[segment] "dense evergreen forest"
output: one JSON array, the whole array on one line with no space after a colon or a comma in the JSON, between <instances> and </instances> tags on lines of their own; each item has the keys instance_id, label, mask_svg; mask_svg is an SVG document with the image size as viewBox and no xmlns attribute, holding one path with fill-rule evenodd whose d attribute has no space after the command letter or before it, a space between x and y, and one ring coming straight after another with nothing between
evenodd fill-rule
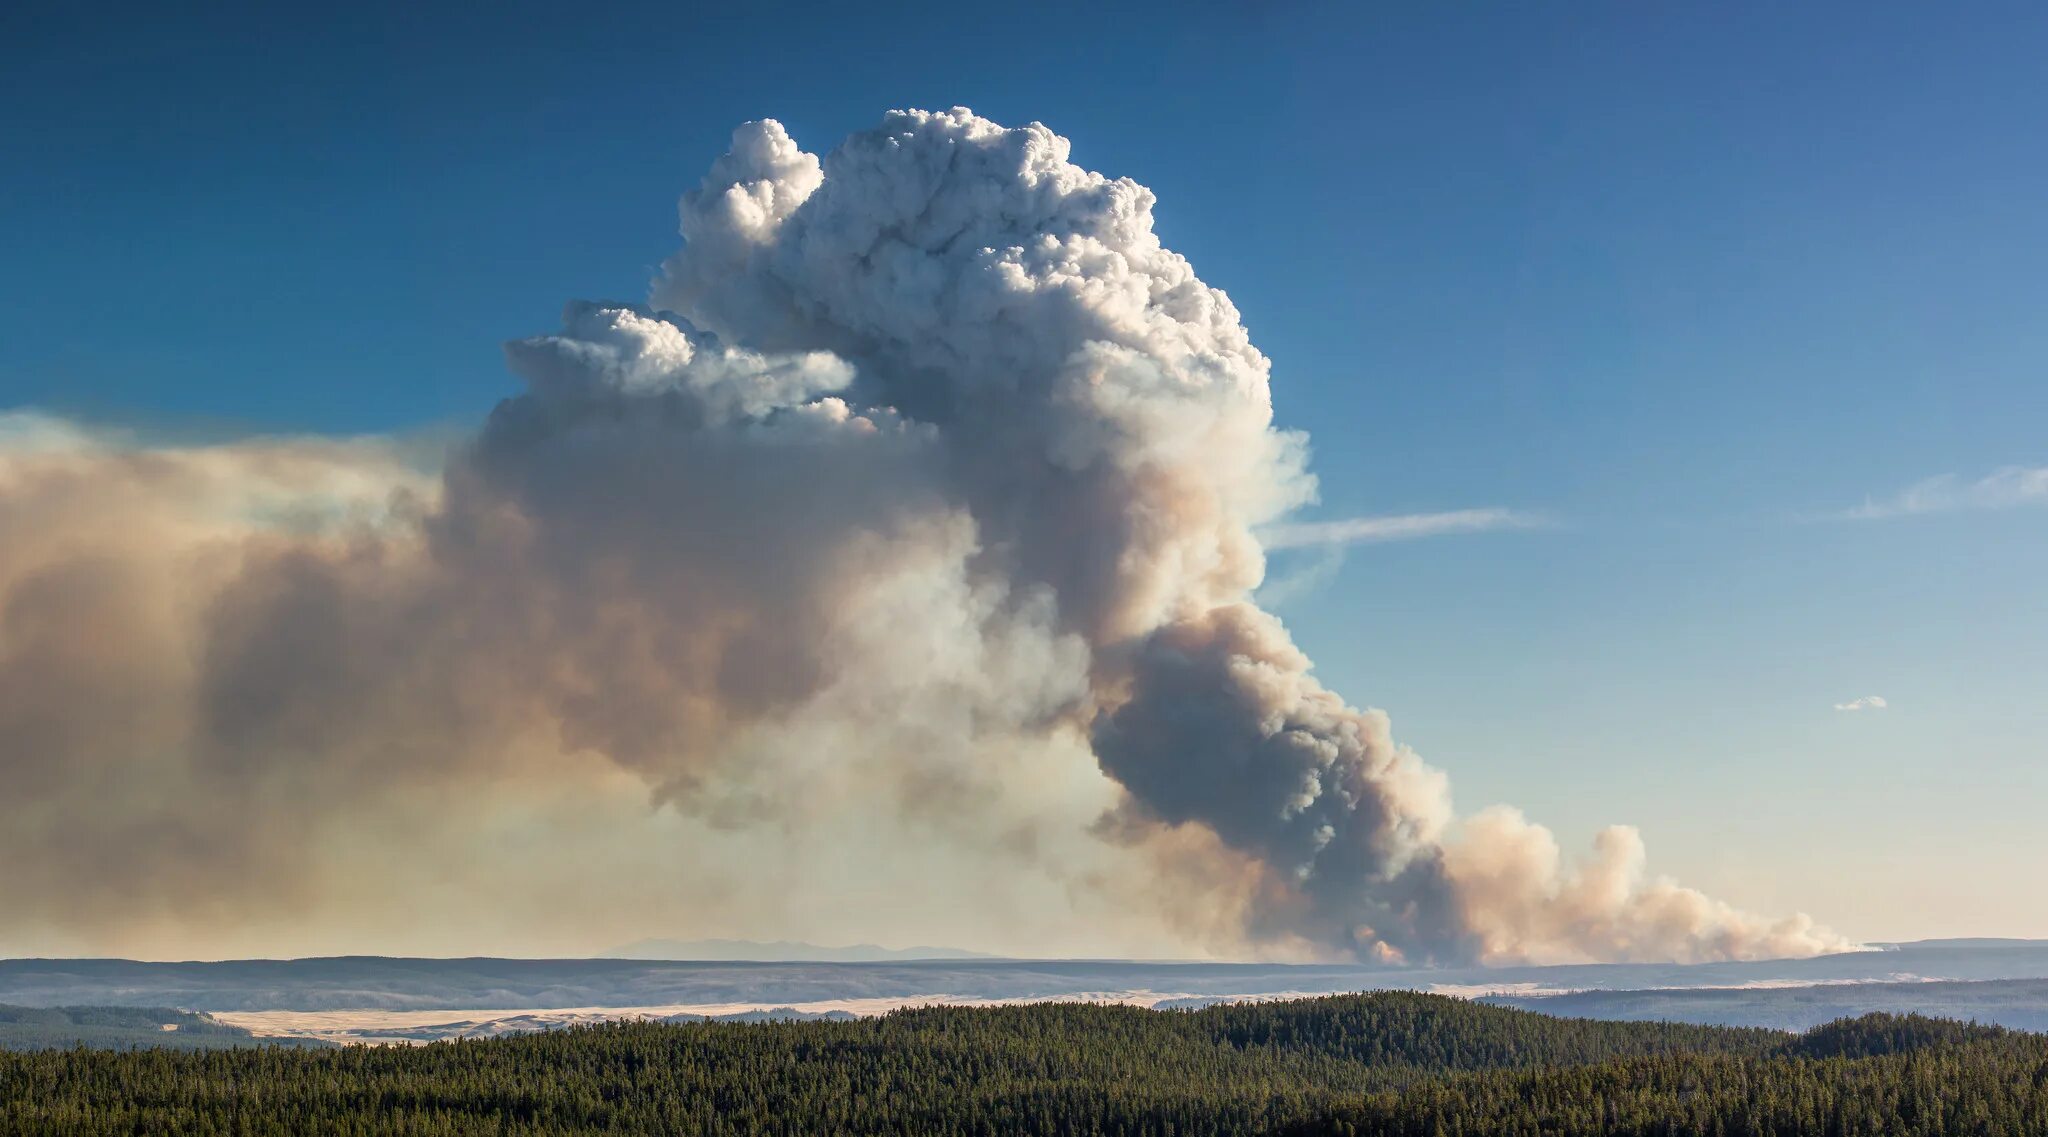
<instances>
[{"instance_id":1,"label":"dense evergreen forest","mask_svg":"<svg viewBox=\"0 0 2048 1137\"><path fill-rule=\"evenodd\" d=\"M0 1050L18 1050L63 1048L79 1045L104 1048L163 1047L186 1049L265 1044L245 1030L225 1025L207 1015L164 1008L112 1007L65 1007L43 1008L0 1005Z\"/></svg>"},{"instance_id":2,"label":"dense evergreen forest","mask_svg":"<svg viewBox=\"0 0 2048 1137\"><path fill-rule=\"evenodd\" d=\"M46 1134L347 1134L594 1133L1155 1134L1295 1133L1480 1134L2048 1134L2048 1037L1938 1020L1878 1015L1829 1025L1803 1035L1670 1024L1567 1020L1422 994L1387 992L1180 1012L1075 1004L913 1010L859 1022L624 1024L411 1048L168 1050L69 1049L0 1055L0 1132Z\"/></svg>"}]
</instances>

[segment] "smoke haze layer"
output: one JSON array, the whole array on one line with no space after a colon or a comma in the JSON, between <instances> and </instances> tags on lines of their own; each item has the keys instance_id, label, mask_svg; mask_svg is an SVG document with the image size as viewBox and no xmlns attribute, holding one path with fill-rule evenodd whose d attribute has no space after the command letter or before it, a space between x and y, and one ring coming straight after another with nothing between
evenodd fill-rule
<instances>
[{"instance_id":1,"label":"smoke haze layer","mask_svg":"<svg viewBox=\"0 0 2048 1137\"><path fill-rule=\"evenodd\" d=\"M1583 862L1567 862L1549 832L1501 806L1458 820L1445 777L1392 740L1387 718L1324 689L1280 622L1253 603L1266 566L1258 535L1314 497L1304 437L1273 427L1268 368L1229 300L1155 237L1148 189L1072 166L1066 141L1039 125L1009 130L960 110L895 113L819 160L770 120L747 124L679 209L683 241L642 304L572 303L560 331L509 345L509 366L526 385L432 470L389 442L282 439L170 448L19 415L0 434L0 858L0 902L46 943L127 944L145 932L204 943L204 926L328 926L435 905L472 931L581 902L677 922L598 936L730 933L952 941L996 950L1254 954L1422 961L1708 959L1814 954L1848 945L1803 917L1766 921L1647 874L1635 831L1610 828ZM1092 939L1034 938L1024 925L1091 925Z\"/></svg>"}]
</instances>

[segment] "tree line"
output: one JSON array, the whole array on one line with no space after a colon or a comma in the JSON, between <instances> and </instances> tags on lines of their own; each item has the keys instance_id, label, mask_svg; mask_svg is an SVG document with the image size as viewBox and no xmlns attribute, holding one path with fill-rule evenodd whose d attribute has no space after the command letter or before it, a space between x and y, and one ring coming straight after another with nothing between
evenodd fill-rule
<instances>
[{"instance_id":1,"label":"tree line","mask_svg":"<svg viewBox=\"0 0 2048 1137\"><path fill-rule=\"evenodd\" d=\"M72 1049L0 1054L0 1132L47 1134L1007 1134L1195 1136L1207 1134L1616 1134L1790 1135L2048 1133L2048 1037L1917 1017L1866 1016L1795 1035L1763 1030L1561 1019L1427 994L1383 992L1177 1012L1082 1004L916 1009L853 1022L623 1023L417 1047L265 1048L208 1051Z\"/></svg>"}]
</instances>

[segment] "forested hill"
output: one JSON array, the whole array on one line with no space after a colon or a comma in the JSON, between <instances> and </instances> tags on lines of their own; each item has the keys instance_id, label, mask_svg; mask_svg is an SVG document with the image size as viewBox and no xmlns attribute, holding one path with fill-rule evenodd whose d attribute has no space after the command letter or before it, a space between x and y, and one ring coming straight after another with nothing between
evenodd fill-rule
<instances>
[{"instance_id":1,"label":"forested hill","mask_svg":"<svg viewBox=\"0 0 2048 1137\"><path fill-rule=\"evenodd\" d=\"M1560 1019L1433 996L1388 992L1182 1012L1071 1004L914 1010L856 1022L679 1025L631 1023L422 1047L190 1052L76 1050L0 1055L0 1131L24 1133L593 1133L1158 1134L1288 1133L1509 1134L1855 1134L2048 1133L2048 1037L1910 1017L1870 1016L1797 1036L1758 1030Z\"/></svg>"},{"instance_id":2,"label":"forested hill","mask_svg":"<svg viewBox=\"0 0 2048 1137\"><path fill-rule=\"evenodd\" d=\"M161 1047L191 1049L266 1044L246 1030L221 1023L207 1015L166 1008L108 1007L92 1006L37 1008L0 1005L0 1050L32 1050L83 1046L107 1048ZM307 1040L290 1040L290 1045L321 1045Z\"/></svg>"}]
</instances>

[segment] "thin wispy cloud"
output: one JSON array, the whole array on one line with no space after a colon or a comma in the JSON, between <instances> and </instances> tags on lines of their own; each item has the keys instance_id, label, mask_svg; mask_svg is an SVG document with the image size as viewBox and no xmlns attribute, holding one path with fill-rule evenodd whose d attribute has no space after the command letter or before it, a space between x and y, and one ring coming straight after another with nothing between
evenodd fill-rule
<instances>
[{"instance_id":1,"label":"thin wispy cloud","mask_svg":"<svg viewBox=\"0 0 2048 1137\"><path fill-rule=\"evenodd\" d=\"M1835 710L1845 712L1854 712L1868 710L1885 710L1888 706L1887 700L1880 696L1868 695L1853 699L1847 702L1833 704Z\"/></svg>"},{"instance_id":2,"label":"thin wispy cloud","mask_svg":"<svg viewBox=\"0 0 2048 1137\"><path fill-rule=\"evenodd\" d=\"M30 409L0 410L0 455L47 453L81 449L91 444L93 436L77 426L59 418Z\"/></svg>"},{"instance_id":3,"label":"thin wispy cloud","mask_svg":"<svg viewBox=\"0 0 2048 1137\"><path fill-rule=\"evenodd\" d=\"M1295 559L1300 561L1262 583L1256 591L1256 597L1261 606L1276 609L1287 609L1317 593L1334 580L1346 561L1346 547L1341 545L1312 546L1312 551Z\"/></svg>"},{"instance_id":4,"label":"thin wispy cloud","mask_svg":"<svg viewBox=\"0 0 2048 1137\"><path fill-rule=\"evenodd\" d=\"M1450 534L1540 527L1548 523L1542 516L1504 508L1479 508L1444 512L1378 516L1266 526L1259 530L1259 538L1267 549L1326 548L1407 540Z\"/></svg>"},{"instance_id":5,"label":"thin wispy cloud","mask_svg":"<svg viewBox=\"0 0 2048 1137\"><path fill-rule=\"evenodd\" d=\"M1962 511L1999 510L2032 505L2048 505L2048 467L2026 467L2007 466L1972 482L1951 474L1926 479L1885 500L1868 500L1844 515L1852 520L1867 520Z\"/></svg>"}]
</instances>

